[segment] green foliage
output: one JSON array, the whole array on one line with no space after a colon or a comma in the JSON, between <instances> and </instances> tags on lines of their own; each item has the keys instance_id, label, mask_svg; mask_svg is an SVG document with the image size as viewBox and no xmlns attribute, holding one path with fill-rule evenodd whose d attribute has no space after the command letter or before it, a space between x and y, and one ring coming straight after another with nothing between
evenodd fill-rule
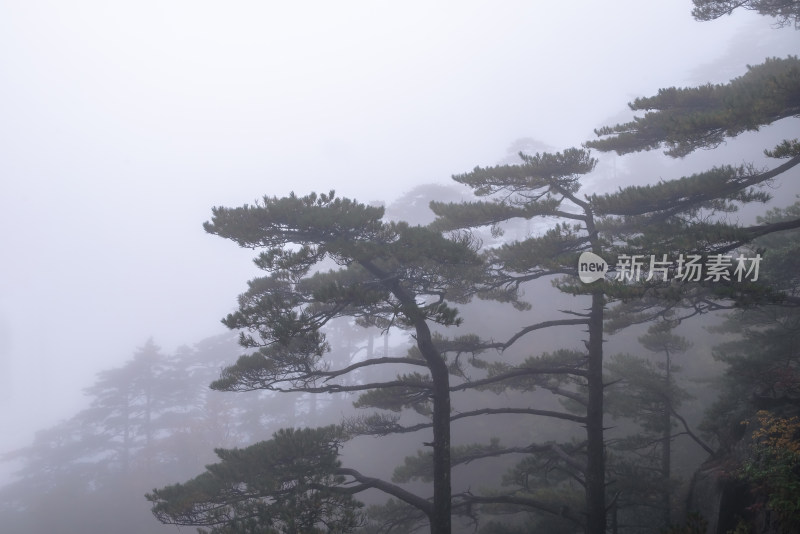
<instances>
[{"instance_id":1,"label":"green foliage","mask_svg":"<svg viewBox=\"0 0 800 534\"><path fill-rule=\"evenodd\" d=\"M455 204L432 201L429 206L440 217L429 227L439 231L448 231L465 228L471 228L496 225L505 221L516 218L529 219L533 217L554 215L558 206L558 201L554 198L545 198L536 203L518 206L494 202L478 201Z\"/></svg>"},{"instance_id":2,"label":"green foliage","mask_svg":"<svg viewBox=\"0 0 800 534\"><path fill-rule=\"evenodd\" d=\"M586 424L587 440L569 445L533 445L504 480L511 491L496 502L478 501L485 510L530 506L564 518L563 507L586 510L590 531L605 523L608 473L625 475L629 490L645 477L637 477L637 466L620 461L606 465L603 417L603 314L614 299L643 297L651 288L632 284L608 284L585 288L572 283L578 255L590 250L598 254L657 250L669 253L728 251L754 238L753 231L712 219L715 214L734 212L742 203L767 201L769 196L755 188L798 162L795 143L786 142L769 155L794 158L777 170L764 173L747 166L717 168L676 181L622 190L614 194L578 198L581 177L594 169L596 162L587 149L572 148L559 153L520 154L521 164L479 168L453 178L471 188L481 202L430 204L439 218L427 228L383 222L383 210L328 195L263 199L259 204L233 209L217 208L206 230L246 246L265 248L255 263L270 274L252 282L237 311L224 319L227 326L246 330L241 342L259 350L226 370L214 386L221 389L269 389L314 392L364 391L355 405L398 412L409 407L428 417L435 410L431 398L451 409L444 400L449 375L469 380L461 353L471 354L470 364L486 373L475 385L501 390L545 388L571 401L584 416L571 419ZM447 362L443 339L418 337L418 353L392 363L427 364L431 374L402 374L389 383L343 386L332 380L361 364L332 370L327 355L330 347L321 329L329 322L346 316L360 325L419 327L428 321L448 326L461 322L453 303L466 302L474 293L525 308L522 287L528 282L551 275L567 275L555 285L580 297L591 294L591 311L568 311L570 318L529 325L505 343L490 344L505 349L527 333L551 326L571 325L590 330L585 351L560 351L527 360L521 365L488 363L475 357L479 340L471 339ZM602 139L586 145L622 153L666 146L674 157L714 146L735 135L799 113L800 63L793 57L768 61L728 84L663 90L655 97L636 100L631 108L650 112L628 124L598 131ZM669 438L671 425L665 405L674 406L680 394L669 375L672 367L620 360L618 372L638 389L638 412L624 412ZM497 443L449 448L449 438L432 442L435 453L420 452L395 471L395 481L432 480L446 487L449 506L450 465L504 452ZM518 220L536 217L560 219L544 232L479 253L471 230L487 226L495 239ZM352 423L352 435L369 428L380 433L404 430L392 414L368 416ZM681 351L686 345L655 329L643 343L653 350ZM384 509L384 526L410 530L417 520L404 521L402 506ZM660 287L671 305L695 298L692 288ZM340 484L331 469L325 487ZM440 426L449 414L437 410ZM333 261L339 269L320 272ZM271 526L258 516L253 525ZM469 493L457 505L468 507ZM535 410L540 415L567 415ZM434 491L440 505L444 493Z\"/></svg>"},{"instance_id":3,"label":"green foliage","mask_svg":"<svg viewBox=\"0 0 800 534\"><path fill-rule=\"evenodd\" d=\"M432 415L431 390L432 386L431 377L417 373L398 375L396 382L404 385L397 385L385 386L362 393L353 404L356 408L372 407L397 412L407 408L411 408L421 415Z\"/></svg>"},{"instance_id":4,"label":"green foliage","mask_svg":"<svg viewBox=\"0 0 800 534\"><path fill-rule=\"evenodd\" d=\"M767 157L782 159L794 157L800 155L800 140L796 139L791 140L784 140L772 150L765 149L764 152Z\"/></svg>"},{"instance_id":5,"label":"green foliage","mask_svg":"<svg viewBox=\"0 0 800 534\"><path fill-rule=\"evenodd\" d=\"M538 388L551 389L567 383L575 383L575 377L571 377L566 373L548 373L547 370L555 368L568 369L573 368L577 374L586 365L586 355L578 351L562 349L556 351L526 358L523 362L517 365L512 365L505 362L497 362L487 365L488 377L494 377L508 375L508 379L479 388L499 394L512 390L532 392Z\"/></svg>"},{"instance_id":6,"label":"green foliage","mask_svg":"<svg viewBox=\"0 0 800 534\"><path fill-rule=\"evenodd\" d=\"M337 198L333 190L327 194L312 194L299 198L293 193L283 198L264 196L261 202L236 208L214 207L212 221L203 224L207 232L236 241L241 247L256 248L280 248L293 243L306 243L306 250L316 250L317 254L337 254L338 248L344 246L343 240L362 242L381 238L384 228L380 220L385 210L381 207L367 206L345 198Z\"/></svg>"},{"instance_id":7,"label":"green foliage","mask_svg":"<svg viewBox=\"0 0 800 534\"><path fill-rule=\"evenodd\" d=\"M577 263L580 252L586 249L588 240L579 224L557 223L538 236L519 241L506 243L493 250L492 260L496 268L510 274L521 275L530 275L544 272L551 274L566 272L570 272Z\"/></svg>"},{"instance_id":8,"label":"green foliage","mask_svg":"<svg viewBox=\"0 0 800 534\"><path fill-rule=\"evenodd\" d=\"M777 26L783 26L793 24L796 29L800 29L800 3L796 0L693 0L694 7L692 13L694 18L701 21L708 21L732 14L734 10L741 8L755 11L760 14L777 18Z\"/></svg>"},{"instance_id":9,"label":"green foliage","mask_svg":"<svg viewBox=\"0 0 800 534\"><path fill-rule=\"evenodd\" d=\"M800 162L798 157L771 171L762 172L749 165L723 166L687 177L648 186L629 187L614 193L578 198L581 174L591 171L594 164L588 150L571 149L563 153L522 156L521 164L476 169L453 179L471 187L477 196L489 197L485 201L456 204L431 204L439 217L434 226L448 230L490 226L495 237L522 218L553 217L559 220L534 236L496 246L484 254L493 276L494 290L484 294L508 302L521 301L523 285L544 276L563 275L551 281L563 292L592 298L592 311L565 311L582 319L544 321L525 327L501 345L506 348L530 332L567 324L589 328L588 352L563 351L560 362L532 358L521 364L479 362L490 378L504 377L503 381L480 383L479 388L494 391L548 389L582 416L587 428L586 450L558 448L537 450L519 464L511 480L523 492L555 491L565 484L572 491L586 489L586 507L593 506L595 520L606 513L600 504L610 476L627 493L617 502L626 518L653 522L653 509L663 512L658 521L667 522L670 509L670 447L673 411L687 395L669 374L678 369L669 362L661 366L622 356L608 367L628 388L621 394L608 393L606 400L612 410L645 426L649 438L621 443L614 459L603 439L602 413L591 409L603 402L604 381L590 371L602 367L602 333L598 327L614 301L640 304L635 317L608 312L610 330L671 315L669 309L679 307L700 314L721 300L741 302L759 292L745 283L717 284L670 282L603 282L592 287L575 281L577 259L588 250L610 261L622 254L664 254L672 262L682 254L708 256L727 253L778 227L741 227L719 217L752 202L766 202L770 195L757 188ZM642 130L615 133L629 152L668 145L676 155L702 147L711 148L728 137L796 113L799 104L800 71L796 57L752 69L745 81L735 80L729 85L660 92L663 101L641 99L635 104L660 110L644 116L654 124L633 123ZM657 325L642 341L651 350L676 353L687 349L686 341L668 332L674 324ZM686 433L707 450L711 450L687 426ZM571 371L546 372L546 365L559 365ZM657 121L664 120L676 127L671 134ZM753 111L753 92L764 101ZM565 418L563 413L549 412L549 416ZM568 485L582 481L580 489ZM778 118L770 105L781 110ZM771 69L778 78L773 85Z\"/></svg>"},{"instance_id":10,"label":"green foliage","mask_svg":"<svg viewBox=\"0 0 800 534\"><path fill-rule=\"evenodd\" d=\"M538 153L534 155L519 154L523 163L519 165L507 165L484 168L476 167L472 172L453 176L454 181L470 186L477 196L495 195L499 193L509 193L517 196L509 203L527 206L541 200L552 201L553 197L547 194L530 196L530 192L540 189L564 190L574 194L578 187L578 177L591 171L597 162L585 149L571 148L563 152L551 153Z\"/></svg>"},{"instance_id":11,"label":"green foliage","mask_svg":"<svg viewBox=\"0 0 800 534\"><path fill-rule=\"evenodd\" d=\"M679 354L688 350L692 345L684 337L674 334L673 330L678 325L677 321L663 320L650 325L646 334L638 338L639 342L649 351L656 353L664 353Z\"/></svg>"},{"instance_id":12,"label":"green foliage","mask_svg":"<svg viewBox=\"0 0 800 534\"><path fill-rule=\"evenodd\" d=\"M554 488L545 489L549 486L570 488L568 492L572 493L575 489L570 482L572 476L569 471L564 468L557 453L549 449L545 449L544 451L529 455L517 463L503 475L503 486L515 486L527 493L535 493L540 497L545 494L553 495Z\"/></svg>"},{"instance_id":13,"label":"green foliage","mask_svg":"<svg viewBox=\"0 0 800 534\"><path fill-rule=\"evenodd\" d=\"M289 534L334 533L351 532L362 523L361 504L340 486L345 479L336 473L339 467L338 454L339 432L334 426L318 429L283 429L274 434L271 440L260 442L243 449L216 449L221 462L206 467L206 472L185 483L154 490L146 498L153 503L153 512L160 521L170 524L207 526L213 534L235 532Z\"/></svg>"},{"instance_id":14,"label":"green foliage","mask_svg":"<svg viewBox=\"0 0 800 534\"><path fill-rule=\"evenodd\" d=\"M420 480L430 482L432 478L433 457L430 451L417 451L417 455L405 457L403 464L397 467L393 473L392 480L399 483L408 482L414 480ZM451 465L468 463L477 459L496 455L503 450L497 438L492 438L489 444L475 444L459 445L451 447Z\"/></svg>"},{"instance_id":15,"label":"green foliage","mask_svg":"<svg viewBox=\"0 0 800 534\"><path fill-rule=\"evenodd\" d=\"M766 411L759 411L756 415L756 427L752 433L753 442L750 447L750 456L739 471L739 476L750 483L758 498L768 504L769 508L778 514L781 532L787 533L800 531L800 418L794 416L789 418L777 416Z\"/></svg>"},{"instance_id":16,"label":"green foliage","mask_svg":"<svg viewBox=\"0 0 800 534\"><path fill-rule=\"evenodd\" d=\"M313 387L322 377L326 368L323 358L328 349L321 334L313 333L308 336L291 338L286 343L276 343L262 348L251 354L241 356L234 365L223 369L218 380L211 383L210 388L221 391L249 391L261 389L279 391L284 389Z\"/></svg>"},{"instance_id":17,"label":"green foliage","mask_svg":"<svg viewBox=\"0 0 800 534\"><path fill-rule=\"evenodd\" d=\"M528 219L549 216L561 216L565 214L561 207L565 200L564 196L574 194L579 189L579 177L591 171L597 163L587 150L572 148L555 153L520 154L521 163L517 165L504 165L484 168L476 167L472 172L453 176L454 180L470 187L477 196L493 197L488 201L449 204L437 202L431 203L431 208L438 217L431 227L442 230L447 230L497 225L515 218Z\"/></svg>"},{"instance_id":18,"label":"green foliage","mask_svg":"<svg viewBox=\"0 0 800 534\"><path fill-rule=\"evenodd\" d=\"M617 192L591 196L591 201L597 213L603 215L640 216L646 214L651 218L663 220L667 216L682 212L695 213L701 209L712 209L725 212L735 211L735 203L764 202L770 198L766 193L753 190L751 186L757 185L766 179L764 175L746 164L737 167L725 166L678 179L640 186L629 186ZM629 226L641 226L643 219L626 219ZM692 229L698 223L692 220ZM676 228L666 230L674 232Z\"/></svg>"},{"instance_id":19,"label":"green foliage","mask_svg":"<svg viewBox=\"0 0 800 534\"><path fill-rule=\"evenodd\" d=\"M374 486L415 506L429 516L433 531L450 531L449 377L458 367L449 367L430 330L429 322L452 327L462 322L453 303L468 302L486 276L483 260L476 252L477 244L467 233L445 236L430 228L383 220L384 210L337 197L332 190L329 194L264 198L258 203L237 208L213 208L213 220L204 224L207 232L233 240L241 246L263 249L254 262L269 275L251 281L239 300L239 309L222 320L229 328L242 330L240 344L258 350L225 369L212 388L229 391L267 390L318 393L364 392L354 405L394 411L410 408L432 419L434 460L433 503L381 480L370 479L352 493ZM323 327L342 318L362 327L401 328L413 330L418 352L405 358L371 356L363 361L334 365ZM406 373L391 381L368 382L348 380L354 371L386 364L427 368L428 373ZM350 436L372 431L379 434L400 431L394 418L378 416L351 421L344 432ZM253 516L257 525L264 514ZM325 272L333 263L338 267Z\"/></svg>"},{"instance_id":20,"label":"green foliage","mask_svg":"<svg viewBox=\"0 0 800 534\"><path fill-rule=\"evenodd\" d=\"M303 336L307 344L316 344L320 352L325 350L324 338L317 331L332 318L347 316L360 318L366 324L392 324L409 326L418 316L445 325L458 324L457 312L444 301L443 296L456 300L464 300L473 277L480 273L481 261L468 241L446 239L440 234L424 227L411 227L404 223L382 222L383 210L337 197L332 192L328 195L311 194L301 198L293 194L286 198L264 197L262 202L237 208L214 208L212 221L204 224L208 232L231 239L243 247L264 248L255 263L271 275L250 281L247 293L240 295L238 311L227 316L223 322L230 328L249 330L241 336L244 346L255 347L287 342ZM391 289L397 285L420 299L427 295L433 297L427 305L420 306L408 299L402 301ZM312 273L327 257L342 267L338 270Z\"/></svg>"},{"instance_id":21,"label":"green foliage","mask_svg":"<svg viewBox=\"0 0 800 534\"><path fill-rule=\"evenodd\" d=\"M401 501L390 499L384 504L379 506L373 505L367 508L367 523L359 532L365 534L408 534L421 530L427 518L417 509Z\"/></svg>"},{"instance_id":22,"label":"green foliage","mask_svg":"<svg viewBox=\"0 0 800 534\"><path fill-rule=\"evenodd\" d=\"M432 481L433 471L433 456L431 452L419 450L415 456L409 456L405 457L403 464L395 468L392 477L392 481L397 483L408 482L412 480L420 480L426 482ZM454 451L451 450L451 456Z\"/></svg>"},{"instance_id":23,"label":"green foliage","mask_svg":"<svg viewBox=\"0 0 800 534\"><path fill-rule=\"evenodd\" d=\"M797 116L800 111L800 61L795 55L784 59L773 58L760 65L748 67L748 72L726 84L709 84L698 87L660 89L657 96L637 99L629 105L633 111L648 110L646 114L627 123L594 130L600 139L587 142L586 146L603 151L613 150L620 154L666 147L668 156L682 157L699 148L713 148L722 143L726 137L733 137L745 131L752 131L783 118Z\"/></svg>"},{"instance_id":24,"label":"green foliage","mask_svg":"<svg viewBox=\"0 0 800 534\"><path fill-rule=\"evenodd\" d=\"M763 273L764 279L770 286L790 297L800 295L800 233L796 230L791 230L784 232L778 233L761 237L754 243L754 247L765 250L765 257ZM760 224L775 224L800 219L800 202L796 202L792 205L782 208L774 208L756 220Z\"/></svg>"}]
</instances>

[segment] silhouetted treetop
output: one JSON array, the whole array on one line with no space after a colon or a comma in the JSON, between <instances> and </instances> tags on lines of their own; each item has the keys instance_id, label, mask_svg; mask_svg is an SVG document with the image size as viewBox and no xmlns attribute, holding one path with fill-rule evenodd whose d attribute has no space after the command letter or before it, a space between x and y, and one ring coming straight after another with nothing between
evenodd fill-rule
<instances>
[{"instance_id":1,"label":"silhouetted treetop","mask_svg":"<svg viewBox=\"0 0 800 534\"><path fill-rule=\"evenodd\" d=\"M692 11L693 17L700 21L708 21L717 19L725 15L730 15L738 8L755 11L760 14L777 18L778 27L793 24L796 29L800 29L800 1L796 0L693 0L694 7Z\"/></svg>"},{"instance_id":2,"label":"silhouetted treetop","mask_svg":"<svg viewBox=\"0 0 800 534\"><path fill-rule=\"evenodd\" d=\"M239 532L311 533L324 532L349 532L361 523L360 503L352 498L349 490L337 486L345 481L339 471L337 430L333 426L319 429L279 430L271 440L260 442L243 449L217 449L216 452L222 461L206 467L206 472L183 484L177 484L154 491L146 497L154 503L153 512L160 521L168 524L205 526L212 527L210 533Z\"/></svg>"},{"instance_id":3,"label":"silhouetted treetop","mask_svg":"<svg viewBox=\"0 0 800 534\"><path fill-rule=\"evenodd\" d=\"M773 58L760 65L748 67L748 72L726 84L708 84L698 87L661 89L656 96L635 99L629 106L633 111L647 111L644 116L636 117L630 122L594 130L601 139L586 142L586 146L603 151L616 151L619 155L645 150L667 147L666 154L675 157L682 157L700 148L714 148L726 139L747 131L753 131L784 118L798 116L800 112L800 60L794 55L784 59ZM800 153L795 140L792 155Z\"/></svg>"}]
</instances>

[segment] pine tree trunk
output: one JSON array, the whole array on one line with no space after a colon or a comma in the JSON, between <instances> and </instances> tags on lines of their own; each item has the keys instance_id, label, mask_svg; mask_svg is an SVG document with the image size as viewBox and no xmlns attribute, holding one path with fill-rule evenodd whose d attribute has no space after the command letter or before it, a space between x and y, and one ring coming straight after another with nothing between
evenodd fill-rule
<instances>
[{"instance_id":1,"label":"pine tree trunk","mask_svg":"<svg viewBox=\"0 0 800 534\"><path fill-rule=\"evenodd\" d=\"M450 410L449 372L445 362L432 340L432 336L424 315L420 310L413 295L399 284L398 279L391 279L369 260L360 260L361 264L379 279L384 280L385 287L391 291L402 304L404 313L413 325L415 330L417 346L425 360L433 381L433 413L432 417L433 431L433 510L430 517L430 534L451 534L451 470L450 447ZM372 337L370 337L370 351L372 347Z\"/></svg>"},{"instance_id":2,"label":"pine tree trunk","mask_svg":"<svg viewBox=\"0 0 800 534\"><path fill-rule=\"evenodd\" d=\"M604 534L606 530L605 485L605 462L603 416L603 319L604 297L602 291L597 291L592 294L591 314L589 322L588 400L587 413L587 467L585 479L586 509L587 515L586 534Z\"/></svg>"},{"instance_id":3,"label":"pine tree trunk","mask_svg":"<svg viewBox=\"0 0 800 534\"><path fill-rule=\"evenodd\" d=\"M664 520L665 526L669 525L671 521L671 489L669 484L671 472L671 394L670 390L671 378L671 371L670 367L671 363L670 353L668 349L666 352L666 396L664 404L663 417L662 450L661 467L664 484L663 502L664 510Z\"/></svg>"},{"instance_id":4,"label":"pine tree trunk","mask_svg":"<svg viewBox=\"0 0 800 534\"><path fill-rule=\"evenodd\" d=\"M430 518L430 534L451 534L451 471L450 448L450 407L449 374L446 364L432 342L430 331L424 320L419 320L416 325L417 341L418 347L425 358L431 373L433 382L433 494L433 512Z\"/></svg>"},{"instance_id":5,"label":"pine tree trunk","mask_svg":"<svg viewBox=\"0 0 800 534\"><path fill-rule=\"evenodd\" d=\"M149 373L146 377L145 396L145 414L144 418L145 430L145 468L147 473L152 473L152 436L153 432L152 425L152 380Z\"/></svg>"},{"instance_id":6,"label":"pine tree trunk","mask_svg":"<svg viewBox=\"0 0 800 534\"><path fill-rule=\"evenodd\" d=\"M131 437L130 408L130 403L131 403L128 384L125 384L124 391L123 422L124 420L123 441L123 454L122 459L123 473L125 474L129 473L130 467Z\"/></svg>"}]
</instances>

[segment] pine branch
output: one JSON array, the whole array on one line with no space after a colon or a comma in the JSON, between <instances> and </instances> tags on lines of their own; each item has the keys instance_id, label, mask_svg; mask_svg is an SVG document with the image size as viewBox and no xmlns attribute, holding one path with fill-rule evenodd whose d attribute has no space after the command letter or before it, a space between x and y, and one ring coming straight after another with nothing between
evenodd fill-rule
<instances>
[{"instance_id":1,"label":"pine branch","mask_svg":"<svg viewBox=\"0 0 800 534\"><path fill-rule=\"evenodd\" d=\"M363 489L374 488L395 497L408 504L418 509L429 516L433 513L433 506L432 502L407 491L401 487L381 479L365 476L355 469L340 467L335 470L333 474L350 476L361 484Z\"/></svg>"},{"instance_id":2,"label":"pine branch","mask_svg":"<svg viewBox=\"0 0 800 534\"><path fill-rule=\"evenodd\" d=\"M583 376L588 375L585 370L575 367L569 367L556 366L552 367L530 368L516 368L511 371L485 378L462 383L458 385L450 387L450 391L461 391L469 389L481 388L488 385L497 384L512 378L517 378L525 376L537 375L560 374Z\"/></svg>"},{"instance_id":3,"label":"pine branch","mask_svg":"<svg viewBox=\"0 0 800 534\"><path fill-rule=\"evenodd\" d=\"M688 423L686 421L674 408L670 406L670 411L674 417L680 421L684 427L686 434L696 442L700 446L710 455L713 455L715 451L695 434L689 427Z\"/></svg>"},{"instance_id":4,"label":"pine branch","mask_svg":"<svg viewBox=\"0 0 800 534\"><path fill-rule=\"evenodd\" d=\"M343 375L360 368L373 365L377 365L393 363L406 364L427 367L426 361L422 360L410 358L390 357L381 357L379 358L373 358L359 362L338 370L332 371L318 372L313 375L321 378L325 376L325 381Z\"/></svg>"},{"instance_id":5,"label":"pine branch","mask_svg":"<svg viewBox=\"0 0 800 534\"><path fill-rule=\"evenodd\" d=\"M522 329L510 338L503 344L502 348L507 349L520 338L529 333L538 330L555 326L584 325L589 325L589 318L585 319L568 319L545 321L528 326Z\"/></svg>"},{"instance_id":6,"label":"pine branch","mask_svg":"<svg viewBox=\"0 0 800 534\"><path fill-rule=\"evenodd\" d=\"M475 495L470 492L453 495L458 500L454 502L453 507L455 509L470 507L476 504L508 504L517 505L543 512L567 519L582 527L585 523L585 519L582 513L576 512L566 505L558 506L533 498L514 494L487 496L481 496Z\"/></svg>"}]
</instances>

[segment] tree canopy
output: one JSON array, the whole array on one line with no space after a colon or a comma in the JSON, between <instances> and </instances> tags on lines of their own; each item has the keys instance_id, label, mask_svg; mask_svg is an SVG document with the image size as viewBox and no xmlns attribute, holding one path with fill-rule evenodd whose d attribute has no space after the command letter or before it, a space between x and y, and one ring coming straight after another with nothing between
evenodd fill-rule
<instances>
[{"instance_id":1,"label":"tree canopy","mask_svg":"<svg viewBox=\"0 0 800 534\"><path fill-rule=\"evenodd\" d=\"M431 503L386 483L381 488L429 515L432 533L450 532L450 404L449 369L442 353L433 340L429 324L448 326L460 324L456 309L449 304L468 299L476 277L482 276L481 263L473 242L465 238L448 239L428 228L383 220L384 209L337 197L332 190L329 194L264 198L258 203L237 208L213 208L213 219L204 225L207 232L233 240L243 247L263 249L254 262L269 275L250 281L248 290L239 297L239 309L222 320L229 328L241 330L240 344L258 350L239 359L236 364L225 369L212 387L219 390L236 391L260 389L315 393L368 392L362 397L367 404L378 401L381 389L407 393L408 399L398 406L431 402L434 495ZM331 351L322 328L337 318L348 318L363 326L412 329L418 356L373 358L339 367L325 357ZM379 365L408 365L426 372L397 375L397 380L362 383L343 383L349 374ZM363 475L354 471L348 474L357 478Z\"/></svg>"},{"instance_id":2,"label":"tree canopy","mask_svg":"<svg viewBox=\"0 0 800 534\"><path fill-rule=\"evenodd\" d=\"M750 291L760 291L741 281L744 270L730 278L736 263L729 254L757 237L799 226L800 220L751 225L734 224L725 216L748 203L763 203L772 198L763 187L800 163L796 140L787 140L767 155L789 160L766 172L748 164L717 167L688 176L581 197L582 176L592 171L596 162L587 149L570 149L557 153L520 154L520 164L479 168L452 178L468 186L480 200L451 204L432 202L431 207L439 217L433 225L440 230L490 228L497 237L516 220L538 218L553 221L538 234L506 242L485 252L496 285L490 295L514 303L519 291L542 278L555 277L554 284L569 293L586 299L578 309L562 310L565 316L532 324L502 344L504 348L543 329L573 325L589 329L582 375L575 373L572 392L562 381L553 391L576 402L586 421L585 458L572 457L574 469L586 491L587 532L603 532L608 512L606 497L608 486L603 417L603 326L607 318L615 323L611 330L618 331L622 323L629 325L672 315L674 309L683 309L677 320L742 301ZM602 139L586 143L587 147L624 153L663 148L672 156L682 156L700 148L712 149L729 137L799 114L798 59L791 57L750 68L748 74L724 85L662 90L657 97L638 99L631 108L655 110L632 122L597 130ZM616 274L591 287L574 281L579 255L589 252L616 265ZM657 416L664 453L659 470L668 478L672 417L678 417L670 404L661 400ZM693 281L685 276L683 258L695 258L705 264L728 258L715 275L705 271ZM630 262L639 257L645 264L642 269L625 271L623 259ZM625 305L620 313L607 315L615 302ZM661 276L649 277L661 268Z\"/></svg>"},{"instance_id":3,"label":"tree canopy","mask_svg":"<svg viewBox=\"0 0 800 534\"><path fill-rule=\"evenodd\" d=\"M800 3L796 0L693 0L694 7L691 14L699 21L710 21L732 13L738 8L755 11L759 14L776 18L778 26L794 25L796 29L800 29Z\"/></svg>"},{"instance_id":4,"label":"tree canopy","mask_svg":"<svg viewBox=\"0 0 800 534\"><path fill-rule=\"evenodd\" d=\"M520 153L521 163L476 168L453 179L470 188L478 200L458 203L431 202L437 219L427 228L382 220L383 210L329 194L265 198L254 206L215 209L206 230L251 248L263 248L255 263L270 274L252 281L225 325L242 331L241 344L256 351L226 369L213 385L214 389L362 393L356 404L394 411L410 408L432 417L433 451L409 458L395 473L395 481L432 480L435 488L432 502L406 493L398 486L382 481L378 487L429 517L432 532L450 532L450 514L456 507L474 515L474 507L521 506L569 519L590 533L603 533L621 505L620 492L644 488L633 470L607 459L605 425L604 334L634 323L671 318L677 309L688 310L666 329L688 317L741 302L744 291L731 282L742 281L730 254L759 237L800 226L800 219L752 225L735 224L724 216L749 203L765 203L771 197L762 187L800 164L800 141L791 138L765 150L766 156L788 160L766 171L748 164L719 166L688 176L580 197L583 178L597 165L589 149L625 154L662 148L671 157L683 157L699 149L712 149L744 132L800 116L800 64L796 57L770 59L726 84L662 89L656 96L634 100L630 109L647 113L629 122L596 130L599 139L560 152ZM581 347L541 354L532 344L530 357L521 364L470 359L468 364L484 374L468 375L463 362L447 362L445 340L434 337L428 325L453 326L460 322L452 303L466 303L472 295L514 304L519 311L532 308L523 297L525 288L545 278L579 301L576 307L560 311L560 316L528 324L503 341L472 339L470 351L509 348L547 328L578 327L586 334ZM497 443L450 447L449 423L456 418L502 411L489 409L451 415L450 393L467 389L514 390L546 389L559 396L574 413L528 408L525 412L584 424L585 437L575 443L534 443L526 447L502 447ZM673 382L670 355L685 346L656 325L641 342L668 355L661 374L652 365L641 363L635 376L641 395L628 417L653 431L661 447L659 479L669 482L673 417L681 420L687 433L697 438L676 411L680 394ZM351 318L356 324L412 329L417 351L404 358L378 358L331 368L324 325L337 318ZM509 453L528 454L508 479L519 489L495 494L451 494L450 468L458 463ZM616 274L593 286L576 282L578 256L589 253L598 258L617 259ZM477 231L487 228L496 239L518 220L547 220L543 231L478 251ZM396 380L356 383L342 381L350 372L383 364L416 366L417 372L398 375ZM348 427L380 433L415 431L429 424L405 426L378 414L358 421ZM652 280L632 270L626 279L621 260L651 257L651 273L659 264L664 277ZM358 471L337 467L347 478L329 480L332 492L367 479ZM682 275L684 255L703 262L708 270L694 280ZM547 501L532 486L533 482L555 482ZM670 492L662 492L664 517L670 518ZM573 510L578 486L584 492L578 514ZM384 512L396 523L398 508L392 504ZM560 477L539 477L557 464ZM625 476L625 480L611 480L610 471ZM464 380L451 386L450 374ZM706 282L720 282L721 291Z\"/></svg>"},{"instance_id":5,"label":"tree canopy","mask_svg":"<svg viewBox=\"0 0 800 534\"><path fill-rule=\"evenodd\" d=\"M260 442L243 449L216 449L221 462L206 467L206 472L185 483L166 487L147 495L148 500L154 502L153 513L161 522L211 527L210 534L235 532L287 534L340 533L350 532L362 522L359 503L350 494L354 491L338 487L345 479L336 473L339 469L337 432L334 426L325 428L297 430L289 429L279 431L269 440Z\"/></svg>"},{"instance_id":6,"label":"tree canopy","mask_svg":"<svg viewBox=\"0 0 800 534\"><path fill-rule=\"evenodd\" d=\"M634 111L647 111L644 115L630 122L594 130L600 139L589 141L585 145L603 151L615 151L620 154L666 147L665 153L674 157L682 157L700 148L714 148L726 140L746 131L753 131L784 118L800 116L800 61L795 55L785 58L769 58L762 64L748 67L747 73L724 84L709 84L697 87L660 89L656 96L637 98L628 105ZM800 147L796 139L774 148L778 157L800 156Z\"/></svg>"}]
</instances>

